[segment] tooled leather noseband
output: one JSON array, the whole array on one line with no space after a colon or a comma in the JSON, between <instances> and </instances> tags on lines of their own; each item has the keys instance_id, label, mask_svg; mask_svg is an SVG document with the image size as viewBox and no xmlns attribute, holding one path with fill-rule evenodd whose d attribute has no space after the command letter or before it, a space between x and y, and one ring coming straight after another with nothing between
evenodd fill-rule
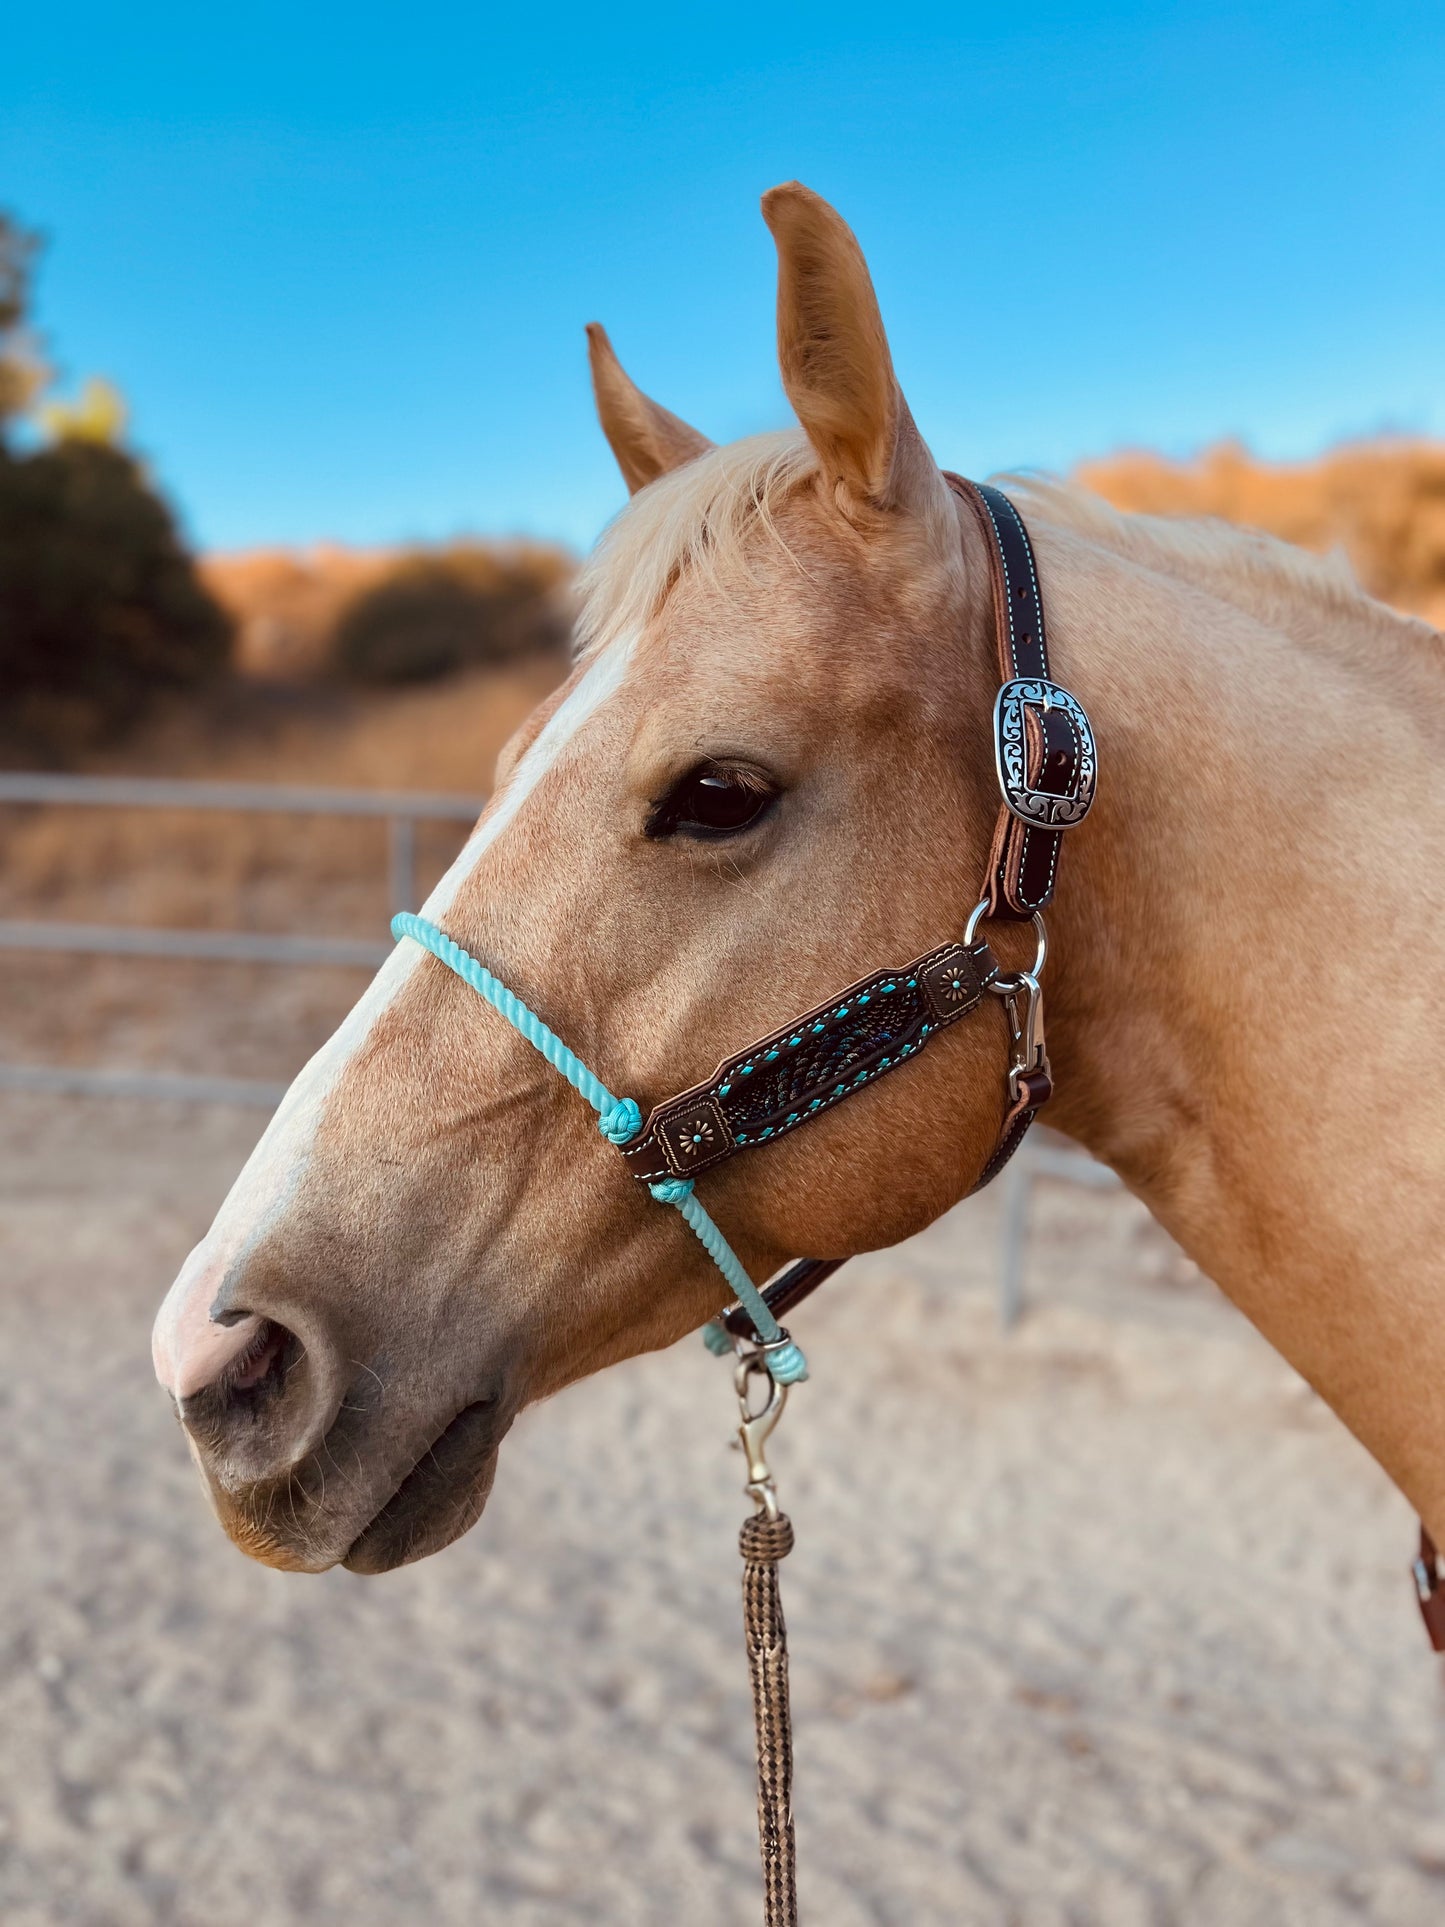
<instances>
[{"instance_id":1,"label":"tooled leather noseband","mask_svg":"<svg viewBox=\"0 0 1445 1927\"><path fill-rule=\"evenodd\" d=\"M1023 520L1002 491L944 472L949 487L974 513L989 559L1000 684L994 710L995 766L1002 798L979 899L960 941L937 947L896 970L875 972L724 1061L711 1078L657 1105L622 1154L634 1176L645 1183L691 1178L736 1154L771 1143L908 1061L939 1033L980 1007L987 992L1005 998L1013 1036L1007 1102L996 1143L971 1191L981 1189L1004 1167L1053 1089L1044 1043L1039 973L1046 952L1042 914L1055 893L1062 833L1084 818L1096 793L1097 755L1090 724L1079 700L1050 678L1045 622L1032 548ZM1040 941L1032 969L1007 979L977 926L990 918L1034 922ZM769 1310L780 1319L842 1265L845 1260L808 1258L789 1266L762 1294ZM721 1316L731 1335L756 1343L755 1323L740 1304Z\"/></svg>"}]
</instances>

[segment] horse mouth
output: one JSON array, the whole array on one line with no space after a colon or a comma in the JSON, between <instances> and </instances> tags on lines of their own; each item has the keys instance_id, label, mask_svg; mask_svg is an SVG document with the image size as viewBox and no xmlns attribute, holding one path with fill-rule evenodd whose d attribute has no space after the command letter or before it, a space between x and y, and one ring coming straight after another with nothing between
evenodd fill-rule
<instances>
[{"instance_id":1,"label":"horse mouth","mask_svg":"<svg viewBox=\"0 0 1445 1927\"><path fill-rule=\"evenodd\" d=\"M492 1486L501 1439L510 1423L495 1399L484 1399L467 1406L452 1419L353 1543L340 1563L355 1573L380 1574L440 1550L467 1531L481 1515Z\"/></svg>"}]
</instances>

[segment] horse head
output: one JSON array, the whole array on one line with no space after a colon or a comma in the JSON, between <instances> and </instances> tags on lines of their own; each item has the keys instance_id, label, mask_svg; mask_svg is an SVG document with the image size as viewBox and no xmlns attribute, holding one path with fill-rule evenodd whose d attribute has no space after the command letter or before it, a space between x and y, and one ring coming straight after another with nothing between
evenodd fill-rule
<instances>
[{"instance_id":1,"label":"horse head","mask_svg":"<svg viewBox=\"0 0 1445 1927\"><path fill-rule=\"evenodd\" d=\"M988 720L994 679L987 561L902 399L863 255L837 213L800 185L764 198L779 257L780 371L800 428L718 448L632 385L600 328L589 331L598 413L632 495L585 571L575 667L502 753L491 802L423 912L525 998L613 1090L649 1104L709 1074L728 1053L862 976L955 938L976 896L995 810ZM297 1080L158 1314L154 1353L223 1526L248 1553L279 1567L380 1571L448 1544L481 1514L505 1430L521 1408L612 1362L674 1341L717 1312L724 1287L682 1223L629 1180L591 1113L516 1033L431 956L405 942ZM755 1278L808 1251L838 1257L892 1243L934 1219L969 1187L998 1133L1004 1018L996 1003L984 1019L791 1136L699 1179L709 1208Z\"/></svg>"}]
</instances>

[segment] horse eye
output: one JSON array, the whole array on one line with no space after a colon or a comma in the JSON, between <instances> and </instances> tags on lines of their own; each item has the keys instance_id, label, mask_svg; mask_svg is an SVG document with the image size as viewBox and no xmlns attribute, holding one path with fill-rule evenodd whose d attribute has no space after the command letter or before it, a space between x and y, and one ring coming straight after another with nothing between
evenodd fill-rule
<instances>
[{"instance_id":1,"label":"horse eye","mask_svg":"<svg viewBox=\"0 0 1445 1927\"><path fill-rule=\"evenodd\" d=\"M704 762L679 779L662 799L652 805L646 826L648 837L661 838L680 833L706 839L717 839L738 834L760 820L776 801L778 791L755 771Z\"/></svg>"}]
</instances>

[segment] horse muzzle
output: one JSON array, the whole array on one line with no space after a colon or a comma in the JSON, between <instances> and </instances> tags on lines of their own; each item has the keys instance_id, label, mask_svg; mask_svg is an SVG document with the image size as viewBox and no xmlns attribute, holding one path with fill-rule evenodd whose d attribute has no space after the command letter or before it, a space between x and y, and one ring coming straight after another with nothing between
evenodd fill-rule
<instances>
[{"instance_id":1,"label":"horse muzzle","mask_svg":"<svg viewBox=\"0 0 1445 1927\"><path fill-rule=\"evenodd\" d=\"M225 1374L177 1402L177 1410L218 1519L234 1542L253 1559L285 1570L320 1571L340 1563L357 1572L380 1573L439 1550L475 1524L490 1492L500 1444L517 1409L501 1374L487 1374L482 1384L452 1389L440 1409L408 1382L301 1339L274 1320L261 1320Z\"/></svg>"}]
</instances>

